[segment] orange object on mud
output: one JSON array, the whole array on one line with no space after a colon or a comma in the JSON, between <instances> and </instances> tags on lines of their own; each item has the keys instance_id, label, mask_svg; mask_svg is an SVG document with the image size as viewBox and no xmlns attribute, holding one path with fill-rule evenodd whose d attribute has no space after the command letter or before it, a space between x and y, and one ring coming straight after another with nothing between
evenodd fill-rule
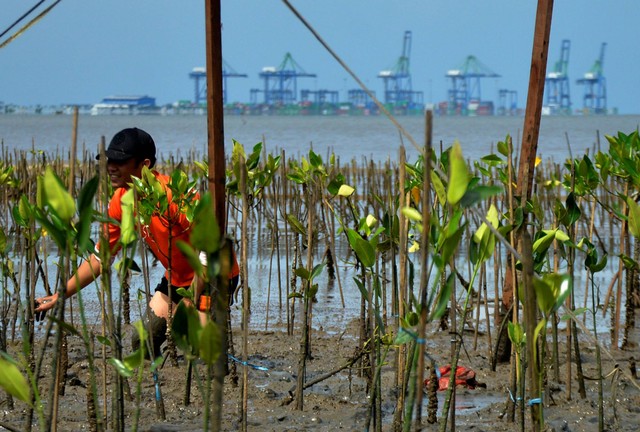
<instances>
[{"instance_id":1,"label":"orange object on mud","mask_svg":"<svg viewBox=\"0 0 640 432\"><path fill-rule=\"evenodd\" d=\"M486 384L478 382L475 377L476 373L471 369L461 366L457 366L455 376L455 386L463 386L469 389L474 389L478 387L486 388ZM443 391L448 389L451 370L451 365L447 365L439 368L439 372L438 391ZM428 388L429 379L424 380L424 386Z\"/></svg>"}]
</instances>

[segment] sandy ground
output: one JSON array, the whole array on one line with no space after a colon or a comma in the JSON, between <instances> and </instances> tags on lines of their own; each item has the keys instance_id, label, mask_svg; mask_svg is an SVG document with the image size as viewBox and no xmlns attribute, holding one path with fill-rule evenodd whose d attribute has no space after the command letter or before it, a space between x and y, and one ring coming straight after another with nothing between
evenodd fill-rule
<instances>
[{"instance_id":1,"label":"sandy ground","mask_svg":"<svg viewBox=\"0 0 640 432\"><path fill-rule=\"evenodd\" d=\"M253 329L248 336L249 363L269 369L267 371L248 368L248 430L265 431L360 431L365 430L368 405L365 382L356 368L348 368L317 384L305 391L303 412L295 410L289 392L296 386L299 335L289 336L280 329L258 331ZM456 431L515 431L521 428L503 416L509 393L507 389L510 364L500 364L495 372L491 371L486 338L480 336L477 349L473 350L473 333L465 338L465 349L460 364L473 369L477 375L477 380L486 384L488 388L471 390L458 388L456 409ZM177 369L166 362L159 372L166 417L164 421L157 416L154 400L154 387L151 373L146 369L142 386L139 430L166 431L203 431L203 407L201 394L196 384L192 384L191 403L187 406L183 403L186 386L184 360ZM635 348L627 351L613 351L613 361L603 354L603 370L606 375L618 367L620 372L610 375L604 382L604 410L606 431L640 431L640 382L631 378L629 358L640 358L640 351ZM597 380L586 380L587 396L584 400L579 397L577 381L572 383L572 397L569 401L566 382L550 382L550 393L544 407L547 430L562 431L598 431ZM85 351L77 337L69 336L69 368L65 395L61 397L58 430L65 431L88 430L86 395L88 364ZM307 381L338 368L353 356L356 345L357 325L353 321L345 328L315 328L312 337L312 360L308 361ZM240 415L243 366L237 365L239 384L234 386L228 376L225 387L223 430L241 430ZM395 405L393 356L389 356L388 363L382 370L383 430L391 431ZM10 411L2 395L0 405L0 430L24 430L25 405L18 401ZM440 365L448 363L449 335L432 327L428 335L427 349ZM581 343L585 377L597 377L593 343ZM135 401L125 400L127 430L134 430ZM42 391L47 392L51 366L46 364L40 379ZM234 345L240 358L242 330L234 325ZM566 375L567 366L561 346L560 376L562 381ZM105 369L103 361L97 358L96 372L100 377ZM438 425L428 425L425 418L423 431L438 430ZM439 393L439 413L442 408L445 393ZM135 394L135 383L130 380L131 390ZM109 365L105 367L109 376L113 370ZM427 412L426 395L422 414ZM524 430L531 430L527 414L527 425Z\"/></svg>"}]
</instances>

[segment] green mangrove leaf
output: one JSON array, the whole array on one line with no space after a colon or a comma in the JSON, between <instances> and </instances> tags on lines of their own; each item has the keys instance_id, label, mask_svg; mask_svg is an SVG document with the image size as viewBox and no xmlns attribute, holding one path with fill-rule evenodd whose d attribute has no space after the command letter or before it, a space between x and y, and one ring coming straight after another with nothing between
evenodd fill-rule
<instances>
[{"instance_id":1,"label":"green mangrove leaf","mask_svg":"<svg viewBox=\"0 0 640 432\"><path fill-rule=\"evenodd\" d=\"M448 277L446 283L442 287L437 297L436 306L433 310L430 317L429 322L434 321L441 318L444 314L446 310L453 289L454 283L455 278L452 272Z\"/></svg>"},{"instance_id":2,"label":"green mangrove leaf","mask_svg":"<svg viewBox=\"0 0 640 432\"><path fill-rule=\"evenodd\" d=\"M337 195L340 196L344 197L348 197L352 195L355 191L356 190L352 187L348 185L344 184L342 184L339 188Z\"/></svg>"},{"instance_id":3,"label":"green mangrove leaf","mask_svg":"<svg viewBox=\"0 0 640 432\"><path fill-rule=\"evenodd\" d=\"M350 245L356 253L360 261L365 267L370 268L375 264L375 248L366 240L362 238L360 234L353 229L349 228L347 231L348 240Z\"/></svg>"},{"instance_id":4,"label":"green mangrove leaf","mask_svg":"<svg viewBox=\"0 0 640 432\"><path fill-rule=\"evenodd\" d=\"M301 299L303 298L302 294L299 292L293 292L289 294L287 298L290 299L296 298Z\"/></svg>"},{"instance_id":5,"label":"green mangrove leaf","mask_svg":"<svg viewBox=\"0 0 640 432\"><path fill-rule=\"evenodd\" d=\"M401 328L396 337L394 341L394 345L404 345L414 340L414 339L410 332L404 331Z\"/></svg>"},{"instance_id":6,"label":"green mangrove leaf","mask_svg":"<svg viewBox=\"0 0 640 432\"><path fill-rule=\"evenodd\" d=\"M212 320L208 319L200 335L200 357L207 365L212 366L218 359L222 352L222 333L220 329Z\"/></svg>"},{"instance_id":7,"label":"green mangrove leaf","mask_svg":"<svg viewBox=\"0 0 640 432\"><path fill-rule=\"evenodd\" d=\"M590 309L583 307L581 308L575 309L572 313L573 315L577 317L583 314ZM572 319L572 318L571 314L567 313L561 317L561 321L566 321Z\"/></svg>"},{"instance_id":8,"label":"green mangrove leaf","mask_svg":"<svg viewBox=\"0 0 640 432\"><path fill-rule=\"evenodd\" d=\"M287 220L294 231L298 233L298 234L305 235L306 233L305 227L302 224L293 214L289 213L288 215L287 213Z\"/></svg>"},{"instance_id":9,"label":"green mangrove leaf","mask_svg":"<svg viewBox=\"0 0 640 432\"><path fill-rule=\"evenodd\" d=\"M479 246L478 251L478 262L483 262L490 258L493 253L495 246L495 236L486 223L483 222L473 236L473 241ZM489 209L486 216L486 220L491 223L492 227L497 228L499 224L497 208L492 204Z\"/></svg>"},{"instance_id":10,"label":"green mangrove leaf","mask_svg":"<svg viewBox=\"0 0 640 432\"><path fill-rule=\"evenodd\" d=\"M78 211L81 213L87 210L93 210L93 200L98 189L99 181L99 177L96 175L87 182L80 191L77 199Z\"/></svg>"},{"instance_id":11,"label":"green mangrove leaf","mask_svg":"<svg viewBox=\"0 0 640 432\"><path fill-rule=\"evenodd\" d=\"M608 259L608 254L603 255L602 259L598 262L598 255L596 249L591 249L587 256L585 260L585 265L592 273L596 273L602 271L606 267Z\"/></svg>"},{"instance_id":12,"label":"green mangrove leaf","mask_svg":"<svg viewBox=\"0 0 640 432\"><path fill-rule=\"evenodd\" d=\"M252 152L249 156L246 161L247 169L249 170L253 170L257 168L259 164L261 152L262 152L263 144L262 142L257 142L253 147Z\"/></svg>"},{"instance_id":13,"label":"green mangrove leaf","mask_svg":"<svg viewBox=\"0 0 640 432\"><path fill-rule=\"evenodd\" d=\"M549 286L548 282L542 278L534 277L533 282L533 286L536 293L536 299L540 310L544 316L549 316L552 310L555 303L555 300L551 286Z\"/></svg>"},{"instance_id":14,"label":"green mangrove leaf","mask_svg":"<svg viewBox=\"0 0 640 432\"><path fill-rule=\"evenodd\" d=\"M562 305L570 293L572 288L571 276L567 274L558 274L554 273L545 275L544 277L549 280L551 285L555 300L554 307L552 312L556 312Z\"/></svg>"},{"instance_id":15,"label":"green mangrove leaf","mask_svg":"<svg viewBox=\"0 0 640 432\"><path fill-rule=\"evenodd\" d=\"M44 229L51 237L57 245L61 250L66 250L67 246L67 232L64 228L59 226L59 220L55 219L56 224L46 217L43 210L35 206L33 209L36 220L41 224Z\"/></svg>"},{"instance_id":16,"label":"green mangrove leaf","mask_svg":"<svg viewBox=\"0 0 640 432\"><path fill-rule=\"evenodd\" d=\"M134 259L129 256L126 256L120 261L116 264L116 268L117 268L119 272L124 272L129 270L133 272L139 273L143 273L139 266L135 261Z\"/></svg>"},{"instance_id":17,"label":"green mangrove leaf","mask_svg":"<svg viewBox=\"0 0 640 432\"><path fill-rule=\"evenodd\" d=\"M333 196L338 195L341 186L345 184L345 179L344 175L340 174L338 174L337 176L330 181L327 187L328 192Z\"/></svg>"},{"instance_id":18,"label":"green mangrove leaf","mask_svg":"<svg viewBox=\"0 0 640 432\"><path fill-rule=\"evenodd\" d=\"M188 243L181 240L176 241L176 245L185 257L191 267L197 275L204 275L204 269L203 265L200 260L199 253L190 245Z\"/></svg>"},{"instance_id":19,"label":"green mangrove leaf","mask_svg":"<svg viewBox=\"0 0 640 432\"><path fill-rule=\"evenodd\" d=\"M504 141L499 141L497 145L497 150L498 148L499 153L508 158L511 152L510 146L508 144L508 140L509 136L506 137L508 138Z\"/></svg>"},{"instance_id":20,"label":"green mangrove leaf","mask_svg":"<svg viewBox=\"0 0 640 432\"><path fill-rule=\"evenodd\" d=\"M148 336L148 333L142 321L138 319L133 325L138 335L139 340L141 343L143 346L143 342L147 340Z\"/></svg>"},{"instance_id":21,"label":"green mangrove leaf","mask_svg":"<svg viewBox=\"0 0 640 432\"><path fill-rule=\"evenodd\" d=\"M110 364L115 368L119 375L128 378L132 377L134 373L134 370L130 368L122 361L118 359L114 358L110 358L106 360ZM138 351L142 350L143 348L142 346ZM135 353L131 355L135 355Z\"/></svg>"},{"instance_id":22,"label":"green mangrove leaf","mask_svg":"<svg viewBox=\"0 0 640 432\"><path fill-rule=\"evenodd\" d=\"M534 243L532 247L532 252L542 254L548 249L555 238L557 229L552 230L542 230L543 235L538 238Z\"/></svg>"},{"instance_id":23,"label":"green mangrove leaf","mask_svg":"<svg viewBox=\"0 0 640 432\"><path fill-rule=\"evenodd\" d=\"M579 220L581 216L581 211L577 203L575 198L575 194L572 192L570 192L566 200L567 217L565 221L565 226L569 227Z\"/></svg>"},{"instance_id":24,"label":"green mangrove leaf","mask_svg":"<svg viewBox=\"0 0 640 432\"><path fill-rule=\"evenodd\" d=\"M538 348L538 344L536 343L541 333L542 333L544 337L544 331L546 328L547 324L547 320L543 317L536 327L534 331L534 338L533 349L534 353L533 358L536 359L538 358L537 350Z\"/></svg>"},{"instance_id":25,"label":"green mangrove leaf","mask_svg":"<svg viewBox=\"0 0 640 432\"><path fill-rule=\"evenodd\" d=\"M36 206L39 208L43 209L46 203L45 200L44 193L45 195L44 180L42 176L37 176L36 181Z\"/></svg>"},{"instance_id":26,"label":"green mangrove leaf","mask_svg":"<svg viewBox=\"0 0 640 432\"><path fill-rule=\"evenodd\" d=\"M629 208L628 223L629 231L636 239L640 238L640 207L636 201L630 197L626 197L626 202Z\"/></svg>"},{"instance_id":27,"label":"green mangrove leaf","mask_svg":"<svg viewBox=\"0 0 640 432\"><path fill-rule=\"evenodd\" d=\"M1 226L0 228L0 255L5 255L7 251L7 240L6 235L3 228Z\"/></svg>"},{"instance_id":28,"label":"green mangrove leaf","mask_svg":"<svg viewBox=\"0 0 640 432\"><path fill-rule=\"evenodd\" d=\"M489 155L482 156L480 160L486 164L490 166L496 166L500 165L505 164L505 161L497 155L495 154L489 154Z\"/></svg>"},{"instance_id":29,"label":"green mangrove leaf","mask_svg":"<svg viewBox=\"0 0 640 432\"><path fill-rule=\"evenodd\" d=\"M570 240L570 237L563 231L559 229L557 229L555 233L555 239L559 241L560 242L566 242Z\"/></svg>"},{"instance_id":30,"label":"green mangrove leaf","mask_svg":"<svg viewBox=\"0 0 640 432\"><path fill-rule=\"evenodd\" d=\"M413 221L420 222L422 222L422 216L420 212L416 209L412 207L403 207L401 211L404 216Z\"/></svg>"},{"instance_id":31,"label":"green mangrove leaf","mask_svg":"<svg viewBox=\"0 0 640 432\"><path fill-rule=\"evenodd\" d=\"M194 160L193 163L202 173L202 175L204 175L208 174L208 162L204 161L200 161Z\"/></svg>"},{"instance_id":32,"label":"green mangrove leaf","mask_svg":"<svg viewBox=\"0 0 640 432\"><path fill-rule=\"evenodd\" d=\"M453 146L451 153L449 176L449 183L447 191L447 199L450 204L453 205L457 204L464 195L467 190L470 178L467 165L463 157L460 143L456 141Z\"/></svg>"},{"instance_id":33,"label":"green mangrove leaf","mask_svg":"<svg viewBox=\"0 0 640 432\"><path fill-rule=\"evenodd\" d=\"M322 264L319 264L314 267L310 277L311 279L312 280L313 280L319 276L322 272L326 264L324 263L320 263Z\"/></svg>"},{"instance_id":34,"label":"green mangrove leaf","mask_svg":"<svg viewBox=\"0 0 640 432\"><path fill-rule=\"evenodd\" d=\"M99 343L100 343L103 345L110 347L112 346L110 339L106 337L101 335L97 335L96 337Z\"/></svg>"},{"instance_id":35,"label":"green mangrove leaf","mask_svg":"<svg viewBox=\"0 0 640 432\"><path fill-rule=\"evenodd\" d=\"M201 326L198 313L194 307L188 306L183 302L180 302L175 312L172 323L171 332L177 347L187 354L196 354L199 344L199 334L201 330Z\"/></svg>"},{"instance_id":36,"label":"green mangrove leaf","mask_svg":"<svg viewBox=\"0 0 640 432\"><path fill-rule=\"evenodd\" d=\"M120 229L121 233L119 242L126 246L130 245L137 240L137 234L135 226L134 211L134 197L133 190L129 189L121 198L122 206L122 219L120 225Z\"/></svg>"},{"instance_id":37,"label":"green mangrove leaf","mask_svg":"<svg viewBox=\"0 0 640 432\"><path fill-rule=\"evenodd\" d=\"M31 403L29 396L29 388L30 388L26 379L15 364L1 357L0 358L0 387L4 389L9 394L30 405Z\"/></svg>"},{"instance_id":38,"label":"green mangrove leaf","mask_svg":"<svg viewBox=\"0 0 640 432\"><path fill-rule=\"evenodd\" d=\"M469 188L460 201L460 205L466 208L471 207L476 204L487 199L500 194L503 193L503 188L500 186L493 186L479 185L473 188Z\"/></svg>"},{"instance_id":39,"label":"green mangrove leaf","mask_svg":"<svg viewBox=\"0 0 640 432\"><path fill-rule=\"evenodd\" d=\"M509 338L514 345L518 347L522 347L525 342L525 334L523 329L520 323L514 323L510 321L508 323L508 332Z\"/></svg>"},{"instance_id":40,"label":"green mangrove leaf","mask_svg":"<svg viewBox=\"0 0 640 432\"><path fill-rule=\"evenodd\" d=\"M176 292L177 294L184 298L185 298L189 299L193 301L194 294L193 296L192 291L183 287L181 287L176 290Z\"/></svg>"},{"instance_id":41,"label":"green mangrove leaf","mask_svg":"<svg viewBox=\"0 0 640 432\"><path fill-rule=\"evenodd\" d=\"M405 316L405 321L407 322L408 326L412 328L418 325L419 323L419 314L413 311L409 311Z\"/></svg>"},{"instance_id":42,"label":"green mangrove leaf","mask_svg":"<svg viewBox=\"0 0 640 432\"><path fill-rule=\"evenodd\" d=\"M446 204L446 190L442 181L435 171L430 171L430 174L432 187L435 191L438 199L441 204Z\"/></svg>"},{"instance_id":43,"label":"green mangrove leaf","mask_svg":"<svg viewBox=\"0 0 640 432\"><path fill-rule=\"evenodd\" d=\"M211 195L208 191L201 198L196 207L194 214L194 221L189 239L192 245L196 250L203 251L210 254L219 250L221 238L220 229L219 225L214 213Z\"/></svg>"},{"instance_id":44,"label":"green mangrove leaf","mask_svg":"<svg viewBox=\"0 0 640 432\"><path fill-rule=\"evenodd\" d=\"M449 222L446 226L442 236L438 240L438 248L441 252L442 256L442 261L445 263L449 263L450 259L454 256L458 249L459 244L465 229L467 223L460 224L461 218L463 213L459 211L455 211Z\"/></svg>"},{"instance_id":45,"label":"green mangrove leaf","mask_svg":"<svg viewBox=\"0 0 640 432\"><path fill-rule=\"evenodd\" d=\"M626 269L630 270L634 269L638 269L640 267L636 261L632 258L624 254L620 254L618 255Z\"/></svg>"},{"instance_id":46,"label":"green mangrove leaf","mask_svg":"<svg viewBox=\"0 0 640 432\"><path fill-rule=\"evenodd\" d=\"M311 165L315 168L322 166L323 164L322 158L317 154L311 150L309 152L309 161Z\"/></svg>"},{"instance_id":47,"label":"green mangrove leaf","mask_svg":"<svg viewBox=\"0 0 640 432\"><path fill-rule=\"evenodd\" d=\"M143 364L144 360L144 350L147 347L143 344L141 344L140 348L124 358L123 361L124 365L130 370L135 370Z\"/></svg>"},{"instance_id":48,"label":"green mangrove leaf","mask_svg":"<svg viewBox=\"0 0 640 432\"><path fill-rule=\"evenodd\" d=\"M304 280L310 280L311 278L309 271L304 267L299 267L297 268L296 268L294 273L299 277Z\"/></svg>"},{"instance_id":49,"label":"green mangrove leaf","mask_svg":"<svg viewBox=\"0 0 640 432\"><path fill-rule=\"evenodd\" d=\"M306 292L307 298L312 299L316 296L318 289L318 284L312 284Z\"/></svg>"},{"instance_id":50,"label":"green mangrove leaf","mask_svg":"<svg viewBox=\"0 0 640 432\"><path fill-rule=\"evenodd\" d=\"M50 207L65 224L69 224L75 213L76 209L75 203L73 198L53 171L50 166L46 167L42 185L44 194L45 201Z\"/></svg>"},{"instance_id":51,"label":"green mangrove leaf","mask_svg":"<svg viewBox=\"0 0 640 432\"><path fill-rule=\"evenodd\" d=\"M363 299L368 300L368 292L366 288L360 279L359 279L355 277L353 279L361 294Z\"/></svg>"}]
</instances>

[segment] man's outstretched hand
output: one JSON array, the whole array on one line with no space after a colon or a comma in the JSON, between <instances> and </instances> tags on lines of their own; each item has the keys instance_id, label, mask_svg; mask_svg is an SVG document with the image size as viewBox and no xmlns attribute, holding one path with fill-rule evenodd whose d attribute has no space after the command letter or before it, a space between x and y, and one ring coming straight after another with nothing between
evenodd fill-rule
<instances>
[{"instance_id":1,"label":"man's outstretched hand","mask_svg":"<svg viewBox=\"0 0 640 432\"><path fill-rule=\"evenodd\" d=\"M43 320L48 310L54 307L56 302L58 298L58 294L56 292L54 295L42 297L35 300L34 316L35 320L39 322Z\"/></svg>"}]
</instances>

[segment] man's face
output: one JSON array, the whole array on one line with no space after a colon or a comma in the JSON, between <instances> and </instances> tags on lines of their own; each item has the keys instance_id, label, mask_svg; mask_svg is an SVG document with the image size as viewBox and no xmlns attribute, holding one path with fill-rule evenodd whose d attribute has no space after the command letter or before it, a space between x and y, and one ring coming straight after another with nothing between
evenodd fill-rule
<instances>
[{"instance_id":1,"label":"man's face","mask_svg":"<svg viewBox=\"0 0 640 432\"><path fill-rule=\"evenodd\" d=\"M114 189L121 188L119 187L129 188L128 184L131 183L131 176L141 177L142 168L145 161L138 162L133 158L123 161L107 160L107 171L109 175L111 183Z\"/></svg>"}]
</instances>

